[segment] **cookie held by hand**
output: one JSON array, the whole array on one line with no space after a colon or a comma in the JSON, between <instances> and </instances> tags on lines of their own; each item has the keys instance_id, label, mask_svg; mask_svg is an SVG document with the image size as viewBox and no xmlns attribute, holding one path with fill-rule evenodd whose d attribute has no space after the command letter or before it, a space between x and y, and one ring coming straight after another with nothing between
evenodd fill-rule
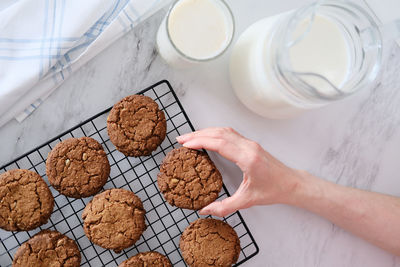
<instances>
[{"instance_id":1,"label":"cookie held by hand","mask_svg":"<svg viewBox=\"0 0 400 267\"><path fill-rule=\"evenodd\" d=\"M222 176L207 154L202 151L191 149L184 147L180 147L169 152L164 159L160 169L157 180L159 189L163 194L168 203L174 206L187 209L198 210L206 206L216 200L222 188Z\"/></svg>"}]
</instances>

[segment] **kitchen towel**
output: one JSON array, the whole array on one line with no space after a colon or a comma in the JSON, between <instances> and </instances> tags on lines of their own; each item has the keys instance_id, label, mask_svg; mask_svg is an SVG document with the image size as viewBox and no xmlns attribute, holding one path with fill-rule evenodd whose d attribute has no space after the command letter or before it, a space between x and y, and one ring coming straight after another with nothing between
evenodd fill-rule
<instances>
[{"instance_id":1,"label":"kitchen towel","mask_svg":"<svg viewBox=\"0 0 400 267\"><path fill-rule=\"evenodd\" d=\"M22 121L34 111L68 76L137 24L164 6L170 0L37 0L6 0L0 4L0 127L13 118Z\"/></svg>"}]
</instances>

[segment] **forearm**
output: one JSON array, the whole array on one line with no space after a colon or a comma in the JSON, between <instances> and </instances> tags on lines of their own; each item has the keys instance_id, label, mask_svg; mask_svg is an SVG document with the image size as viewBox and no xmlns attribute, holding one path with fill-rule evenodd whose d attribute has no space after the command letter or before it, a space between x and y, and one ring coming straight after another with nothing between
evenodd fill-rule
<instances>
[{"instance_id":1,"label":"forearm","mask_svg":"<svg viewBox=\"0 0 400 267\"><path fill-rule=\"evenodd\" d=\"M329 220L335 224L388 251L400 256L400 199L392 196L346 187L335 184L315 177L302 171L299 177L299 181L295 191L290 197L288 197L286 203L292 205L311 211Z\"/></svg>"}]
</instances>

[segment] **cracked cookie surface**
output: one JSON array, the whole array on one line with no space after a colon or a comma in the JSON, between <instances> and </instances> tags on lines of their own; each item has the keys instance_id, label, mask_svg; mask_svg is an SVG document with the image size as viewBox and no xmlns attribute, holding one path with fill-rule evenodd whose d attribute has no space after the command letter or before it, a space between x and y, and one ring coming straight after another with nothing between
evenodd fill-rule
<instances>
[{"instance_id":1,"label":"cracked cookie surface","mask_svg":"<svg viewBox=\"0 0 400 267\"><path fill-rule=\"evenodd\" d=\"M133 192L123 189L109 189L95 196L86 206L82 214L82 218L84 222L84 230L87 237L94 243L104 248L113 250L117 253L124 249L133 245L140 237L143 232L146 228L144 216L145 212L141 200Z\"/></svg>"},{"instance_id":2,"label":"cracked cookie surface","mask_svg":"<svg viewBox=\"0 0 400 267\"><path fill-rule=\"evenodd\" d=\"M49 154L46 163L46 171L50 184L60 193L69 197L79 198L91 196L98 192L103 187L107 180L110 172L110 165L103 147L95 139L88 137L82 137L80 138L71 138L58 143Z\"/></svg>"},{"instance_id":3,"label":"cracked cookie surface","mask_svg":"<svg viewBox=\"0 0 400 267\"><path fill-rule=\"evenodd\" d=\"M107 119L107 128L110 139L117 149L125 155L137 157L150 155L152 151L156 150L165 138L166 134L166 122L164 112L160 110L156 102L148 96L136 95L132 95L124 98L114 105Z\"/></svg>"},{"instance_id":4,"label":"cracked cookie surface","mask_svg":"<svg viewBox=\"0 0 400 267\"><path fill-rule=\"evenodd\" d=\"M14 169L1 174L0 177L0 228L10 231L26 231L31 230L47 222L53 210L54 204L54 199L47 185L40 175L32 171L20 169Z\"/></svg>"},{"instance_id":5,"label":"cracked cookie surface","mask_svg":"<svg viewBox=\"0 0 400 267\"><path fill-rule=\"evenodd\" d=\"M57 231L47 230L43 230L21 245L15 254L12 266L15 267L41 267L45 266L58 267L80 267L81 257L77 244L71 239Z\"/></svg>"},{"instance_id":6,"label":"cracked cookie surface","mask_svg":"<svg viewBox=\"0 0 400 267\"><path fill-rule=\"evenodd\" d=\"M219 171L206 153L184 147L180 147L169 152L164 159L158 175L157 183L160 190L169 204L182 208L197 210L206 206L216 199L222 187L222 177Z\"/></svg>"},{"instance_id":7,"label":"cracked cookie surface","mask_svg":"<svg viewBox=\"0 0 400 267\"><path fill-rule=\"evenodd\" d=\"M220 220L208 218L206 219L199 219L193 222L186 228L181 237L180 242L180 248L185 262L191 267L205 267L209 266L226 267L230 266L235 263L238 259L240 251L240 241L234 229L228 224Z\"/></svg>"},{"instance_id":8,"label":"cracked cookie surface","mask_svg":"<svg viewBox=\"0 0 400 267\"><path fill-rule=\"evenodd\" d=\"M167 257L155 251L150 251L148 252L140 253L122 262L119 266L120 267L145 267L149 266L154 267L172 267L172 265Z\"/></svg>"}]
</instances>

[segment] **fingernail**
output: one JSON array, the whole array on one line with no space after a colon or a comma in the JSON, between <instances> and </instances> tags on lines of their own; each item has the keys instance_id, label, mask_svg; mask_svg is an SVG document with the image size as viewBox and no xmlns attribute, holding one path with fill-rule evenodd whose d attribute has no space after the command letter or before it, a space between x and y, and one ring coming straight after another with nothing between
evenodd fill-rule
<instances>
[{"instance_id":1,"label":"fingernail","mask_svg":"<svg viewBox=\"0 0 400 267\"><path fill-rule=\"evenodd\" d=\"M183 147L191 148L193 147L191 147L192 143L193 142L189 141L182 144Z\"/></svg>"},{"instance_id":2,"label":"fingernail","mask_svg":"<svg viewBox=\"0 0 400 267\"><path fill-rule=\"evenodd\" d=\"M180 136L177 136L176 139L178 141L183 141L188 134L184 134Z\"/></svg>"},{"instance_id":3,"label":"fingernail","mask_svg":"<svg viewBox=\"0 0 400 267\"><path fill-rule=\"evenodd\" d=\"M203 210L202 208L199 212L200 215L207 215L208 214L207 210L203 208Z\"/></svg>"}]
</instances>

